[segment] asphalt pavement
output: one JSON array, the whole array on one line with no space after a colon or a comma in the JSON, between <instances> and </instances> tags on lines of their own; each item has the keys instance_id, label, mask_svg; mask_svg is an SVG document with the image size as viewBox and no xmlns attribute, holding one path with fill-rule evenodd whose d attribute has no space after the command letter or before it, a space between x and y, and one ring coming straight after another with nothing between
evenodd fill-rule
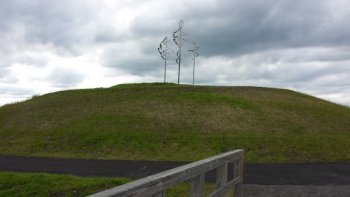
<instances>
[{"instance_id":1,"label":"asphalt pavement","mask_svg":"<svg viewBox=\"0 0 350 197\"><path fill-rule=\"evenodd\" d=\"M244 196L301 196L339 196L350 197L350 162L344 162L328 163L244 163ZM68 174L87 177L123 177L133 179L138 179L170 169L189 163L190 162L166 161L139 161L117 160L98 160L76 159L50 158L0 155L0 171L25 172L39 172L61 174ZM206 181L211 182L215 182L215 172L212 171L206 174ZM233 165L229 166L229 179L233 178Z\"/></svg>"}]
</instances>

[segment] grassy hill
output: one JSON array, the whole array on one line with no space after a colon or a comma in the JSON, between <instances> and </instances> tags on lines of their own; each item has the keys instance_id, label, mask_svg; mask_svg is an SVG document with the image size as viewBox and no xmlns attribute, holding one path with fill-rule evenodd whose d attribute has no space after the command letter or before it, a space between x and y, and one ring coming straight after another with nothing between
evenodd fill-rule
<instances>
[{"instance_id":1,"label":"grassy hill","mask_svg":"<svg viewBox=\"0 0 350 197\"><path fill-rule=\"evenodd\" d=\"M35 156L83 158L143 160L197 160L230 150L241 148L246 149L245 161L254 162L303 162L326 161L350 161L350 108L342 106L290 90L253 87L224 87L177 85L173 84L152 83L150 84L128 84L105 88L63 91L34 97L27 101L0 107L0 154Z\"/></svg>"}]
</instances>

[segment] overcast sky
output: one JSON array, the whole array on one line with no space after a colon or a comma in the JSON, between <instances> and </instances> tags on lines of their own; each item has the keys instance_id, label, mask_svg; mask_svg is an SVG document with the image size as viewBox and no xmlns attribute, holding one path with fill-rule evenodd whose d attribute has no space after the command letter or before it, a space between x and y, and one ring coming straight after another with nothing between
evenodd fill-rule
<instances>
[{"instance_id":1,"label":"overcast sky","mask_svg":"<svg viewBox=\"0 0 350 197\"><path fill-rule=\"evenodd\" d=\"M166 35L172 40L172 33L178 29L180 19L184 20L183 31L188 34L187 41L183 47L180 83L192 84L193 55L187 51L192 48L195 41L200 48L200 55L196 60L196 70L195 83L199 85L246 86L261 86L291 89L341 104L350 105L350 4L348 0L212 0L155 0L151 1L131 0L126 1L116 0L61 0L57 1L37 0L0 0L0 105L25 99L34 96L62 90L84 88L107 87L122 83L155 82L164 82L164 62L157 49ZM167 64L167 82L177 83L178 68L175 62L177 53L173 53ZM178 50L174 44L174 51Z\"/></svg>"}]
</instances>

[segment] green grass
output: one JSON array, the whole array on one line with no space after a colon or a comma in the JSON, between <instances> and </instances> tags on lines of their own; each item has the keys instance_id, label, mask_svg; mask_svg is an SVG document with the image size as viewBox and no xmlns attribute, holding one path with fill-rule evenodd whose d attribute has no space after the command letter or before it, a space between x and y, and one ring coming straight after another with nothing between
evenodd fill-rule
<instances>
[{"instance_id":1,"label":"green grass","mask_svg":"<svg viewBox=\"0 0 350 197\"><path fill-rule=\"evenodd\" d=\"M85 196L89 195L114 187L130 182L130 180L121 178L84 178L68 175L59 175L39 173L24 173L4 172L0 172L0 197L23 197L27 196L46 197L50 196L54 197L75 196L73 197Z\"/></svg>"},{"instance_id":2,"label":"green grass","mask_svg":"<svg viewBox=\"0 0 350 197\"><path fill-rule=\"evenodd\" d=\"M167 190L166 191L166 196L173 197L179 197L190 196L190 184L187 180L187 182L182 183L170 188ZM204 185L204 196L208 196L216 190L216 185L212 183L207 183L207 181ZM233 190L231 189L229 189L227 193L229 195L226 197L232 197L233 195Z\"/></svg>"},{"instance_id":3,"label":"green grass","mask_svg":"<svg viewBox=\"0 0 350 197\"><path fill-rule=\"evenodd\" d=\"M282 89L251 87L229 87L197 86L156 83L144 83L142 84L124 84L106 88L63 91L34 97L27 101L0 107L0 134L2 141L0 145L0 154L55 157L104 159L151 160L182 160L186 161L203 159L223 152L239 148L245 149L245 162L293 162L350 161L350 108L293 91Z\"/></svg>"},{"instance_id":4,"label":"green grass","mask_svg":"<svg viewBox=\"0 0 350 197\"><path fill-rule=\"evenodd\" d=\"M83 177L85 178L69 175L63 175L40 173L26 173L4 172L0 172L0 197L25 197L29 196L44 197L82 197L125 184L131 181L130 179L120 178L101 178ZM178 197L189 196L190 192L190 185L188 181L167 189L166 192L166 196L173 197ZM206 196L215 191L215 184L209 183L205 183L204 191Z\"/></svg>"}]
</instances>

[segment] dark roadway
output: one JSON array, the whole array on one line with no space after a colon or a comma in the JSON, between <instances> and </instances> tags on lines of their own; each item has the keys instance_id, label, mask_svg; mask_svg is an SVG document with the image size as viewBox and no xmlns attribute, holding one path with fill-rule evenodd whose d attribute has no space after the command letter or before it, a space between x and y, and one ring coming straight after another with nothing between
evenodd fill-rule
<instances>
[{"instance_id":1,"label":"dark roadway","mask_svg":"<svg viewBox=\"0 0 350 197\"><path fill-rule=\"evenodd\" d=\"M122 177L136 179L157 173L189 163L187 162L150 161L134 161L112 160L96 160L74 159L50 158L12 156L0 155L0 171L27 172L38 172L62 174L68 174L82 176L115 177ZM350 185L350 162L340 162L336 163L244 163L244 184L269 185ZM215 182L215 174L211 172L206 174L206 180L210 182ZM231 167L231 173L232 175L232 165Z\"/></svg>"}]
</instances>

